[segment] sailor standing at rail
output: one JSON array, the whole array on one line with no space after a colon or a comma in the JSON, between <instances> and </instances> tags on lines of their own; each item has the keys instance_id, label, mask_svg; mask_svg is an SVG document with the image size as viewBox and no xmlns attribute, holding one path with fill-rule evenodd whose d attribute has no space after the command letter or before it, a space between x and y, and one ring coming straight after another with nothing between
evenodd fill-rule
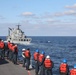
<instances>
[{"instance_id":1,"label":"sailor standing at rail","mask_svg":"<svg viewBox=\"0 0 76 75\"><path fill-rule=\"evenodd\" d=\"M23 63L23 68L24 66L25 68L26 58L24 54L26 50L26 49L23 48L22 51Z\"/></svg>"},{"instance_id":2,"label":"sailor standing at rail","mask_svg":"<svg viewBox=\"0 0 76 75\"><path fill-rule=\"evenodd\" d=\"M66 58L65 60L64 58L63 63L60 64L59 71L60 75L69 75L69 67L68 66Z\"/></svg>"},{"instance_id":3,"label":"sailor standing at rail","mask_svg":"<svg viewBox=\"0 0 76 75\"><path fill-rule=\"evenodd\" d=\"M76 75L76 64L73 66L75 67L70 70L70 74L68 75Z\"/></svg>"},{"instance_id":4,"label":"sailor standing at rail","mask_svg":"<svg viewBox=\"0 0 76 75\"><path fill-rule=\"evenodd\" d=\"M7 53L7 59L9 59L9 52L10 52L9 48L10 44L10 41L8 41L6 46L7 50L6 49Z\"/></svg>"},{"instance_id":5,"label":"sailor standing at rail","mask_svg":"<svg viewBox=\"0 0 76 75\"><path fill-rule=\"evenodd\" d=\"M4 59L5 53L5 44L3 40L0 40L0 49L1 59Z\"/></svg>"},{"instance_id":6,"label":"sailor standing at rail","mask_svg":"<svg viewBox=\"0 0 76 75\"><path fill-rule=\"evenodd\" d=\"M26 59L26 70L29 70L30 62L31 55L30 50L29 48L25 50L27 51L24 52L24 55Z\"/></svg>"},{"instance_id":7,"label":"sailor standing at rail","mask_svg":"<svg viewBox=\"0 0 76 75\"><path fill-rule=\"evenodd\" d=\"M9 45L9 60L11 60L12 62L13 56L12 48L14 44L11 42Z\"/></svg>"},{"instance_id":8,"label":"sailor standing at rail","mask_svg":"<svg viewBox=\"0 0 76 75\"><path fill-rule=\"evenodd\" d=\"M45 56L45 52L43 50L42 53L39 54L39 60L38 58L39 68L39 75L44 75L44 70L45 72L44 68L44 64Z\"/></svg>"},{"instance_id":9,"label":"sailor standing at rail","mask_svg":"<svg viewBox=\"0 0 76 75\"><path fill-rule=\"evenodd\" d=\"M44 62L45 74L46 75L54 75L52 73L52 69L54 65L52 61L53 60L51 60L49 55L47 55Z\"/></svg>"},{"instance_id":10,"label":"sailor standing at rail","mask_svg":"<svg viewBox=\"0 0 76 75\"><path fill-rule=\"evenodd\" d=\"M13 54L13 58L14 64L17 64L17 60L18 54L18 46L16 45L12 46L14 47Z\"/></svg>"},{"instance_id":11,"label":"sailor standing at rail","mask_svg":"<svg viewBox=\"0 0 76 75\"><path fill-rule=\"evenodd\" d=\"M33 55L35 63L35 75L38 75L39 69L39 65L38 61L39 57L39 50L37 49L34 53Z\"/></svg>"}]
</instances>

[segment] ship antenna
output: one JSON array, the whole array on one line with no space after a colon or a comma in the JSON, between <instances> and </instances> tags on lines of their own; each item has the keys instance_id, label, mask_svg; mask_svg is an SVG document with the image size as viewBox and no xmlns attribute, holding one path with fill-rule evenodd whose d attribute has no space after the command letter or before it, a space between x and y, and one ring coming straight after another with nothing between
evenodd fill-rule
<instances>
[{"instance_id":1,"label":"ship antenna","mask_svg":"<svg viewBox=\"0 0 76 75\"><path fill-rule=\"evenodd\" d=\"M17 25L18 27L18 31L19 29L19 27L22 25Z\"/></svg>"}]
</instances>

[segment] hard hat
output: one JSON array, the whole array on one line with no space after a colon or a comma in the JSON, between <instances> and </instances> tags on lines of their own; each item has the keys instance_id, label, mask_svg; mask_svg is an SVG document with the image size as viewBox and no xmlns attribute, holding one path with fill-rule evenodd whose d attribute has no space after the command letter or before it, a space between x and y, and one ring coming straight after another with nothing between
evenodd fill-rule
<instances>
[{"instance_id":1,"label":"hard hat","mask_svg":"<svg viewBox=\"0 0 76 75\"><path fill-rule=\"evenodd\" d=\"M76 68L76 64L75 63L74 68Z\"/></svg>"},{"instance_id":2,"label":"hard hat","mask_svg":"<svg viewBox=\"0 0 76 75\"><path fill-rule=\"evenodd\" d=\"M37 52L39 52L38 48L36 51Z\"/></svg>"},{"instance_id":3,"label":"hard hat","mask_svg":"<svg viewBox=\"0 0 76 75\"><path fill-rule=\"evenodd\" d=\"M22 51L26 50L24 49L23 47Z\"/></svg>"},{"instance_id":4,"label":"hard hat","mask_svg":"<svg viewBox=\"0 0 76 75\"><path fill-rule=\"evenodd\" d=\"M43 52L42 50L42 54L45 54L44 50Z\"/></svg>"},{"instance_id":5,"label":"hard hat","mask_svg":"<svg viewBox=\"0 0 76 75\"><path fill-rule=\"evenodd\" d=\"M15 46L17 47L17 43Z\"/></svg>"},{"instance_id":6,"label":"hard hat","mask_svg":"<svg viewBox=\"0 0 76 75\"><path fill-rule=\"evenodd\" d=\"M1 41L3 41L2 39Z\"/></svg>"},{"instance_id":7,"label":"hard hat","mask_svg":"<svg viewBox=\"0 0 76 75\"><path fill-rule=\"evenodd\" d=\"M51 56L47 55L46 58L49 59L50 57Z\"/></svg>"},{"instance_id":8,"label":"hard hat","mask_svg":"<svg viewBox=\"0 0 76 75\"><path fill-rule=\"evenodd\" d=\"M67 60L65 59L64 58L63 63L67 63Z\"/></svg>"}]
</instances>

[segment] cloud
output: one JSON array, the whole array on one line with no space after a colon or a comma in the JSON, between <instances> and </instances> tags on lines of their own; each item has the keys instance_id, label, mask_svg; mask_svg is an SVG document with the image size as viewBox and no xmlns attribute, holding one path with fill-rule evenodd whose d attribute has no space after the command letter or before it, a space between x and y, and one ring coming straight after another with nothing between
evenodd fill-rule
<instances>
[{"instance_id":1,"label":"cloud","mask_svg":"<svg viewBox=\"0 0 76 75\"><path fill-rule=\"evenodd\" d=\"M67 15L76 15L76 11L74 10L68 10L70 11L66 11L62 14Z\"/></svg>"},{"instance_id":2,"label":"cloud","mask_svg":"<svg viewBox=\"0 0 76 75\"><path fill-rule=\"evenodd\" d=\"M59 20L49 19L45 22L52 23L56 23L61 21Z\"/></svg>"},{"instance_id":3,"label":"cloud","mask_svg":"<svg viewBox=\"0 0 76 75\"><path fill-rule=\"evenodd\" d=\"M62 12L56 12L58 13L54 13L53 16L54 17L64 16L63 15L65 14Z\"/></svg>"},{"instance_id":4,"label":"cloud","mask_svg":"<svg viewBox=\"0 0 76 75\"><path fill-rule=\"evenodd\" d=\"M23 11L22 16L33 16L36 15L31 12L24 12Z\"/></svg>"},{"instance_id":5,"label":"cloud","mask_svg":"<svg viewBox=\"0 0 76 75\"><path fill-rule=\"evenodd\" d=\"M71 6L67 5L66 4L65 8L76 9L76 4L75 4Z\"/></svg>"},{"instance_id":6,"label":"cloud","mask_svg":"<svg viewBox=\"0 0 76 75\"><path fill-rule=\"evenodd\" d=\"M3 20L1 19L6 19L4 17L0 15L0 19Z\"/></svg>"},{"instance_id":7,"label":"cloud","mask_svg":"<svg viewBox=\"0 0 76 75\"><path fill-rule=\"evenodd\" d=\"M70 15L75 16L76 15L76 11L74 10L68 10L70 11L58 12L53 14L52 17L56 17L67 16L69 15L70 17Z\"/></svg>"}]
</instances>

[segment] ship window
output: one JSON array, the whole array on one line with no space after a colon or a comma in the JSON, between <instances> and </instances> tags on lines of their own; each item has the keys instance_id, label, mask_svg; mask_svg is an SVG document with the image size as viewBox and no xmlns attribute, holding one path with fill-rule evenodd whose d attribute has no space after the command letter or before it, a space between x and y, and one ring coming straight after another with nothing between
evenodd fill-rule
<instances>
[{"instance_id":1,"label":"ship window","mask_svg":"<svg viewBox=\"0 0 76 75\"><path fill-rule=\"evenodd\" d=\"M23 39L20 40L23 41Z\"/></svg>"},{"instance_id":2,"label":"ship window","mask_svg":"<svg viewBox=\"0 0 76 75\"><path fill-rule=\"evenodd\" d=\"M25 39L24 40L25 42Z\"/></svg>"}]
</instances>

